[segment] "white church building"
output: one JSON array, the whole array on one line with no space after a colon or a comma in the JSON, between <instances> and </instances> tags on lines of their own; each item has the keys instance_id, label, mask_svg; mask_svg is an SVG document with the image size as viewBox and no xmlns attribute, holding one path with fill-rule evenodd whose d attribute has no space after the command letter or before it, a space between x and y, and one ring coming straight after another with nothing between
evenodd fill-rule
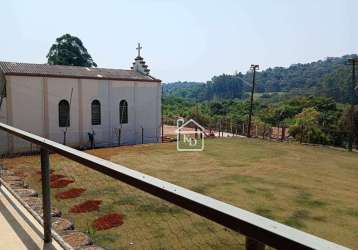
<instances>
[{"instance_id":1,"label":"white church building","mask_svg":"<svg viewBox=\"0 0 358 250\"><path fill-rule=\"evenodd\" d=\"M0 122L4 123L66 145L82 148L90 147L92 134L95 146L112 146L145 143L154 143L160 141L161 111L161 81L149 75L148 67L139 52L130 70L121 69L91 68L84 67L5 62L0 62ZM0 154L9 153L26 152L38 150L35 146L21 139L12 136L0 130Z\"/></svg>"}]
</instances>

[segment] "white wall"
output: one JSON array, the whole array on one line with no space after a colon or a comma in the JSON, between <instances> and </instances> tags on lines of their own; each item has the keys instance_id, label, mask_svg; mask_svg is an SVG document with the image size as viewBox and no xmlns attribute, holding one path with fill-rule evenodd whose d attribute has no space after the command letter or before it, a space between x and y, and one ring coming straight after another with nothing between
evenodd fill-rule
<instances>
[{"instance_id":1,"label":"white wall","mask_svg":"<svg viewBox=\"0 0 358 250\"><path fill-rule=\"evenodd\" d=\"M144 129L144 141L145 143L158 141L160 134L158 130L160 126L160 83L119 81L105 80L100 81L94 80L82 80L82 87L83 121L84 125L83 130L84 141L88 143L88 132L95 131L95 139L96 145L118 145L118 130L121 129L121 144L134 144L141 143L142 126ZM91 125L91 102L96 99L101 102L101 125ZM126 100L128 104L128 124L120 124L119 119L119 105L121 100ZM138 112L139 118L136 117Z\"/></svg>"},{"instance_id":2,"label":"white wall","mask_svg":"<svg viewBox=\"0 0 358 250\"><path fill-rule=\"evenodd\" d=\"M0 131L0 154L4 152L7 152L8 148L8 134L5 132L1 130ZM0 122L3 123L7 124L7 120L6 109L7 111L6 104L6 98L4 98L2 104L2 105L0 108Z\"/></svg>"},{"instance_id":3,"label":"white wall","mask_svg":"<svg viewBox=\"0 0 358 250\"><path fill-rule=\"evenodd\" d=\"M110 99L111 113L110 121L111 129L111 141L116 144L118 140L114 131L121 128L121 144L136 144L135 138L136 130L135 125L136 115L134 105L135 107L134 100L134 82L110 81L109 85L110 89L109 94L110 92L109 101ZM121 100L126 100L128 104L128 124L120 124L119 119L120 121L119 110L119 105Z\"/></svg>"},{"instance_id":4,"label":"white wall","mask_svg":"<svg viewBox=\"0 0 358 250\"><path fill-rule=\"evenodd\" d=\"M83 124L82 139L82 143L89 144L88 133L94 131L95 133L95 141L96 145L109 145L110 115L111 110L110 108L108 83L109 84L108 80L91 80L83 79L82 82L82 114ZM101 105L101 125L92 125L91 108L91 104L93 100L99 100Z\"/></svg>"},{"instance_id":5,"label":"white wall","mask_svg":"<svg viewBox=\"0 0 358 250\"><path fill-rule=\"evenodd\" d=\"M125 81L98 80L63 78L52 78L13 76L7 78L10 87L7 94L12 96L6 98L0 116L7 113L9 106L6 102L11 102L9 111L12 115L5 122L16 127L50 139L63 144L65 128L59 128L58 105L63 98L70 103L71 89L73 89L70 118L70 126L67 130L66 144L74 147L89 146L88 132L95 131L95 143L99 146L112 146L118 143L117 131L121 127L121 144L132 144L141 143L142 126L144 130L144 143L157 142L160 137L160 83ZM101 102L101 125L91 125L91 102L96 99ZM128 102L128 124L119 124L119 102L124 99ZM20 139L14 139L13 146L15 152L34 150L33 145ZM1 137L0 152L4 152L9 144L6 137ZM48 111L47 115L48 120L46 123L45 114L46 106Z\"/></svg>"},{"instance_id":6,"label":"white wall","mask_svg":"<svg viewBox=\"0 0 358 250\"><path fill-rule=\"evenodd\" d=\"M144 129L144 142L146 143L157 142L160 137L160 117L161 113L160 108L161 103L160 90L160 83L145 83L137 83L136 86L136 124L137 130L140 130L142 126ZM137 136L137 143L140 143L141 139L141 134Z\"/></svg>"},{"instance_id":7,"label":"white wall","mask_svg":"<svg viewBox=\"0 0 358 250\"><path fill-rule=\"evenodd\" d=\"M9 76L7 76L7 108L11 110L11 114L8 120L9 124L17 128L42 136L43 134L43 118L42 77ZM13 148L17 151L30 151L37 148L36 146L24 140L17 137L13 137L13 143L12 141Z\"/></svg>"},{"instance_id":8,"label":"white wall","mask_svg":"<svg viewBox=\"0 0 358 250\"><path fill-rule=\"evenodd\" d=\"M73 146L78 146L79 142L79 104L78 81L77 79L61 78L47 78L48 90L48 100L49 122L49 139L58 142L63 143L64 139L64 132L67 128L59 127L59 112L58 105L60 101L64 99L71 103L70 108L70 125L67 129L66 145ZM73 89L72 100L71 97L71 90Z\"/></svg>"}]
</instances>

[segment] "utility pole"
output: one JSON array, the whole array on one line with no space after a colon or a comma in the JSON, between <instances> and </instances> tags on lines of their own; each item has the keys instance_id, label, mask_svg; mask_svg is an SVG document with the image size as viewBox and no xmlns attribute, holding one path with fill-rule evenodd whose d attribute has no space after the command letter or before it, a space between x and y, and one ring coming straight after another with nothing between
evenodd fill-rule
<instances>
[{"instance_id":1,"label":"utility pole","mask_svg":"<svg viewBox=\"0 0 358 250\"><path fill-rule=\"evenodd\" d=\"M259 70L259 65L256 65L252 64L250 68L253 72L252 88L251 93L250 105L250 109L248 123L247 137L250 138L251 136L251 121L252 117L253 103L253 97L255 89L255 80L256 70Z\"/></svg>"},{"instance_id":2,"label":"utility pole","mask_svg":"<svg viewBox=\"0 0 358 250\"><path fill-rule=\"evenodd\" d=\"M356 94L355 93L356 88L355 83L355 67L357 63L358 65L358 58L356 57L354 58L348 59L348 65L352 65L352 78L351 101L350 120L350 127L348 145L348 151L350 151L351 153L353 146L353 137L354 131L353 133L354 127L354 113L354 107Z\"/></svg>"}]
</instances>

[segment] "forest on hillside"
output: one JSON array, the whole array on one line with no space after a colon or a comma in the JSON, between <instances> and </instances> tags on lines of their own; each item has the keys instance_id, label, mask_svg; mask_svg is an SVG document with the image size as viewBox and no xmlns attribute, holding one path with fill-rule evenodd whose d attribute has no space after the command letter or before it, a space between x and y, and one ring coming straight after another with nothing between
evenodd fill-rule
<instances>
[{"instance_id":1,"label":"forest on hillside","mask_svg":"<svg viewBox=\"0 0 358 250\"><path fill-rule=\"evenodd\" d=\"M280 67L270 68L257 72L254 104L253 121L254 125L259 127L260 132L264 137L270 127L281 127L289 130L291 136L302 142L329 144L340 146L346 146L350 129L354 127L354 138L358 147L358 90L354 91L352 81L352 68L346 64L347 59L357 55L347 55L340 57L331 57L315 62L303 64L295 64L286 68ZM252 77L252 72L240 73L231 75L225 74L213 76L211 80L206 82L182 82L168 83L163 85L164 92L163 109L165 117L169 120L179 116L187 118L193 118L205 126L223 130L241 130L247 125L250 102L249 101ZM353 112L353 124L349 114ZM351 102L356 105L354 109L350 106Z\"/></svg>"},{"instance_id":2,"label":"forest on hillside","mask_svg":"<svg viewBox=\"0 0 358 250\"><path fill-rule=\"evenodd\" d=\"M255 91L258 93L268 93L267 97L273 93L285 93L291 95L316 95L334 98L338 102L345 103L350 102L351 94L349 90L351 82L351 67L346 65L348 59L357 55L346 55L341 57L329 57L324 60L303 64L293 64L287 68L279 67L270 68L256 73L256 86ZM246 92L250 91L252 79L252 72L240 73L231 75L225 74L214 76L210 80L205 83L201 82L177 82L164 84L164 91L166 95L186 98L200 101L218 99L247 98Z\"/></svg>"}]
</instances>

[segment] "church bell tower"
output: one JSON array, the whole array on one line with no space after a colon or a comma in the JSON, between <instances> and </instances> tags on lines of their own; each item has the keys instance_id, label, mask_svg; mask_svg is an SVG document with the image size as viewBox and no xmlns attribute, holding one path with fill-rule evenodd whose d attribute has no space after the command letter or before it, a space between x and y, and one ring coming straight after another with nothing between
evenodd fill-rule
<instances>
[{"instance_id":1,"label":"church bell tower","mask_svg":"<svg viewBox=\"0 0 358 250\"><path fill-rule=\"evenodd\" d=\"M149 75L150 69L149 71L148 67L145 62L143 58L141 57L140 52L142 48L140 45L140 43L138 43L138 47L136 49L138 50L138 54L133 63L133 67L132 65L131 69L136 71L145 75Z\"/></svg>"}]
</instances>

